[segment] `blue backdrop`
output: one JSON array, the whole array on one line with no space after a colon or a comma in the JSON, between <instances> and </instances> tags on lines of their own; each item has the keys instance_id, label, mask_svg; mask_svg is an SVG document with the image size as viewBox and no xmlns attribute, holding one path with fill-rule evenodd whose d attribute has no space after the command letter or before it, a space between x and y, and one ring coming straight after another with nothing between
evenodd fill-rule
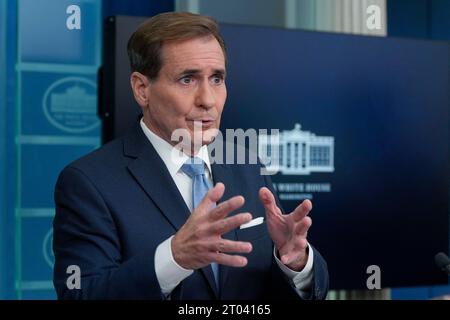
<instances>
[{"instance_id":1,"label":"blue backdrop","mask_svg":"<svg viewBox=\"0 0 450 320\"><path fill-rule=\"evenodd\" d=\"M450 41L450 1L446 0L388 0L387 3L388 36L393 37L406 37L430 39L445 40ZM445 286L424 287L408 288L398 288L392 290L392 298L397 299L425 299L440 295L450 294L450 285Z\"/></svg>"},{"instance_id":2,"label":"blue backdrop","mask_svg":"<svg viewBox=\"0 0 450 320\"><path fill-rule=\"evenodd\" d=\"M230 61L227 72L228 97L222 121L222 128L263 129L292 130L296 123L303 125L290 142L283 145L284 149L295 149L290 158L306 154L305 160L294 176L288 168L272 178L276 186L303 187L292 191L277 189L284 207L289 213L305 198L312 199L315 208L312 213L314 225L309 235L312 242L327 259L330 272L330 286L335 289L366 289L367 266L376 265L381 268L382 287L397 287L443 283L448 279L433 264L435 253L448 249L449 204L448 197L450 178L449 155L450 102L448 91L450 85L449 70L450 45L443 42L343 35L286 30L271 28L223 25L221 30L227 44ZM324 148L329 144L325 137L334 137L334 142L328 157L334 159L332 170L322 171L300 172L316 160L312 150L320 145ZM413 257L414 261L406 269L404 264ZM292 159L289 168L297 167ZM306 131L316 135L312 137Z\"/></svg>"}]
</instances>

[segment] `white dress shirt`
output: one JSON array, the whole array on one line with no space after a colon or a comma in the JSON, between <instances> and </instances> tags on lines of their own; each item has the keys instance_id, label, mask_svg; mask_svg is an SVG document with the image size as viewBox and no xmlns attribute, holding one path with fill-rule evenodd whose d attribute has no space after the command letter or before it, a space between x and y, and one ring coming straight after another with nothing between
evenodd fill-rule
<instances>
[{"instance_id":1,"label":"white dress shirt","mask_svg":"<svg viewBox=\"0 0 450 320\"><path fill-rule=\"evenodd\" d=\"M177 151L173 146L150 130L141 119L140 124L143 131L165 164L188 208L192 213L193 208L192 197L192 179L180 169L189 157L185 154ZM174 288L183 280L192 274L195 271L186 269L178 265L174 259L171 249L171 243L173 235L160 244L155 252L155 272L163 294L168 297ZM299 272L293 271L283 264L278 258L274 248L274 256L278 265L283 272L294 284L297 289L298 293L301 297L308 295L307 291L311 286L313 279L313 251L309 246L309 254L307 263L303 270ZM203 145L196 156L200 158L204 161L207 168L205 175L212 185L212 173L207 146Z\"/></svg>"}]
</instances>

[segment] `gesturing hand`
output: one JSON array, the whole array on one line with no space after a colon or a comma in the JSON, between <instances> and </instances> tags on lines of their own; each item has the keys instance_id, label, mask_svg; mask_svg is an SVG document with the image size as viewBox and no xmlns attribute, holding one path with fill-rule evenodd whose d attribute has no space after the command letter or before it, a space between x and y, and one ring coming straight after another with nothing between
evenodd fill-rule
<instances>
[{"instance_id":1,"label":"gesturing hand","mask_svg":"<svg viewBox=\"0 0 450 320\"><path fill-rule=\"evenodd\" d=\"M252 218L251 213L243 213L237 214L231 217L225 217L231 212L243 206L245 199L241 196L235 196L221 203L217 207L212 208L215 203L223 196L225 187L222 183L218 183L215 187L209 190L199 205L192 213L186 222L173 237L171 246L174 259L181 266L187 269L198 269L206 266L213 262L220 264L236 267L242 267L247 264L247 260L244 256L226 254L229 253L249 253L252 249L251 243L228 240L221 237L224 234L245 223L249 222Z\"/></svg>"},{"instance_id":2,"label":"gesturing hand","mask_svg":"<svg viewBox=\"0 0 450 320\"><path fill-rule=\"evenodd\" d=\"M281 258L281 262L293 270L300 271L306 264L308 257L306 249L308 244L307 239L307 232L312 223L311 219L307 214L312 210L312 203L308 200L304 200L294 211L284 216L276 203L275 198L272 193L268 188L262 187L259 192L260 199L265 208L267 224L269 233L278 251Z\"/></svg>"}]
</instances>

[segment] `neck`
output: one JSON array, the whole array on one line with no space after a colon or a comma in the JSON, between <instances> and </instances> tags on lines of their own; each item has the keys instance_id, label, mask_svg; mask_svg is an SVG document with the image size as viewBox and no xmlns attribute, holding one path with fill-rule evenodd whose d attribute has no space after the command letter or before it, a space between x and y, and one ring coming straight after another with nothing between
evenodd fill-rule
<instances>
[{"instance_id":1,"label":"neck","mask_svg":"<svg viewBox=\"0 0 450 320\"><path fill-rule=\"evenodd\" d=\"M163 135L161 131L157 129L157 126L154 126L150 120L144 116L143 121L146 126L151 132L159 137L168 143L173 147L181 151L185 154L190 157L193 157L197 155L203 145L202 143L198 144L192 143L185 143L184 139L181 142L173 141L170 138Z\"/></svg>"}]
</instances>

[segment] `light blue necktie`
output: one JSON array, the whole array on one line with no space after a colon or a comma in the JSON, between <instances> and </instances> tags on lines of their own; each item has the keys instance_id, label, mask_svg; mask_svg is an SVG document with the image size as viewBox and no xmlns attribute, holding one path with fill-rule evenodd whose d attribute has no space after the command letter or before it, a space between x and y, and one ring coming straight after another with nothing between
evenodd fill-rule
<instances>
[{"instance_id":1,"label":"light blue necktie","mask_svg":"<svg viewBox=\"0 0 450 320\"><path fill-rule=\"evenodd\" d=\"M193 209L197 208L200 203L208 191L212 187L210 183L205 175L205 164L203 160L199 158L195 157L196 158L191 158L186 161L181 168L192 180L192 199ZM214 275L216 285L219 290L219 269L217 263L211 263L211 265Z\"/></svg>"}]
</instances>

